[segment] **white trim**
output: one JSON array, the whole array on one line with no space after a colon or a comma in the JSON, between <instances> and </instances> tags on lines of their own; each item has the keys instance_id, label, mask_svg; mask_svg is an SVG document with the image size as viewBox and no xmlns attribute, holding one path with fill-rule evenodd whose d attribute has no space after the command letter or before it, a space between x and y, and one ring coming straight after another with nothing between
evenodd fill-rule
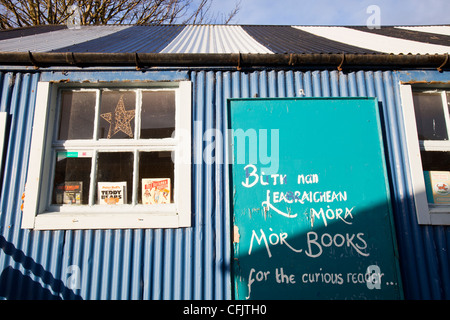
<instances>
[{"instance_id":1,"label":"white trim","mask_svg":"<svg viewBox=\"0 0 450 320\"><path fill-rule=\"evenodd\" d=\"M42 169L44 148L44 140L46 136L48 106L50 95L50 82L39 82L37 88L37 93L32 136L27 181L25 191L25 197L22 221L22 228L34 228L35 217L38 210L38 202Z\"/></svg>"},{"instance_id":2,"label":"white trim","mask_svg":"<svg viewBox=\"0 0 450 320\"><path fill-rule=\"evenodd\" d=\"M420 152L421 148L419 142L414 109L412 89L411 85L404 84L400 84L400 92L406 135L407 145L410 167L410 171L412 182L413 194L416 210L417 219L419 224L428 225L450 225L450 207L446 206L439 206L431 207L428 203L422 165ZM426 150L442 150L437 147L445 145L448 147L448 143L440 142L425 141L423 145Z\"/></svg>"},{"instance_id":3,"label":"white trim","mask_svg":"<svg viewBox=\"0 0 450 320\"><path fill-rule=\"evenodd\" d=\"M95 205L90 200L90 205L70 206L49 205L52 191L53 171L56 150L60 149L73 151L80 150L91 150L94 157L99 144L91 141L74 140L70 141L53 141L58 124L57 117L57 85L46 82L38 82L35 113L23 214L22 221L22 228L32 228L42 230L71 229L106 229L129 228L167 228L190 227L191 221L191 81L180 81L178 87L167 86L176 91L175 128L176 135L172 138L162 139L148 139L135 144L128 140L98 140L102 145L102 150L119 151L127 150L136 154L136 150L145 151L175 151L177 156L175 160L174 204L146 206L137 204L106 207ZM145 89L154 89L153 84L145 84ZM160 90L161 84L157 84L157 89ZM96 173L91 172L91 176Z\"/></svg>"},{"instance_id":4,"label":"white trim","mask_svg":"<svg viewBox=\"0 0 450 320\"><path fill-rule=\"evenodd\" d=\"M179 226L178 217L172 213L165 214L159 213L160 214L138 213L131 212L125 213L115 213L106 212L99 214L77 213L71 214L51 213L41 214L36 217L35 229L40 230L73 229L125 229L148 228L173 228Z\"/></svg>"},{"instance_id":5,"label":"white trim","mask_svg":"<svg viewBox=\"0 0 450 320\"><path fill-rule=\"evenodd\" d=\"M432 140L428 140L426 141L419 141L420 147L421 150L428 151L450 151L450 141L442 141Z\"/></svg>"},{"instance_id":6,"label":"white trim","mask_svg":"<svg viewBox=\"0 0 450 320\"><path fill-rule=\"evenodd\" d=\"M5 112L0 112L0 172L1 172L3 156L3 154L5 143L6 129L7 117L7 113Z\"/></svg>"},{"instance_id":7,"label":"white trim","mask_svg":"<svg viewBox=\"0 0 450 320\"><path fill-rule=\"evenodd\" d=\"M191 224L191 147L191 108L180 108L179 112L176 113L176 138L179 147L178 152L180 159L175 159L175 176L178 178L175 182L175 189L178 190L175 194L175 202L177 205L178 216L179 220L178 222L180 227L189 227ZM181 101L186 105L192 106L191 97L191 82L185 81L180 83L180 87L181 94L176 98L181 100L177 101L177 105L181 105ZM182 185L181 181L189 181L189 185Z\"/></svg>"},{"instance_id":8,"label":"white trim","mask_svg":"<svg viewBox=\"0 0 450 320\"><path fill-rule=\"evenodd\" d=\"M417 217L419 224L430 224L430 217L423 174L419 143L414 110L412 90L410 85L400 85L400 90L405 127L406 134L411 176Z\"/></svg>"}]
</instances>

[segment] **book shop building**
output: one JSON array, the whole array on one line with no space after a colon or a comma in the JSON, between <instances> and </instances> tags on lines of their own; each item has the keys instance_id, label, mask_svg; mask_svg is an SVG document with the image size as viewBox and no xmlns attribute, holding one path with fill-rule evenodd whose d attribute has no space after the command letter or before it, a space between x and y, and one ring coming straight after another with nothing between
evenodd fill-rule
<instances>
[{"instance_id":1,"label":"book shop building","mask_svg":"<svg viewBox=\"0 0 450 320\"><path fill-rule=\"evenodd\" d=\"M174 25L68 26L54 25L0 31L0 299L101 300L178 300L367 299L450 300L450 26L384 26L378 29L352 26Z\"/></svg>"}]
</instances>

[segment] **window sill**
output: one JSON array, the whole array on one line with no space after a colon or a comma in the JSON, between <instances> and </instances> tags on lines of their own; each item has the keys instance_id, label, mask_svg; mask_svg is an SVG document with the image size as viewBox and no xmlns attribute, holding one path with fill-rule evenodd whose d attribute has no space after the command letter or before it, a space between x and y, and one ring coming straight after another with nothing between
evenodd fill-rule
<instances>
[{"instance_id":1,"label":"window sill","mask_svg":"<svg viewBox=\"0 0 450 320\"><path fill-rule=\"evenodd\" d=\"M50 205L47 210L41 213L42 214L78 214L102 214L117 213L127 215L134 213L155 214L176 214L176 203L168 203L166 204L161 204L145 205L141 204L133 205L129 204L113 205L106 205L108 204L91 206L87 205Z\"/></svg>"},{"instance_id":2,"label":"window sill","mask_svg":"<svg viewBox=\"0 0 450 320\"><path fill-rule=\"evenodd\" d=\"M153 228L175 228L188 226L183 224L176 211L172 210L145 212L128 211L123 209L119 212L115 210L104 212L98 211L94 212L48 212L40 214L35 217L34 226L35 230L94 229L130 229Z\"/></svg>"},{"instance_id":3,"label":"window sill","mask_svg":"<svg viewBox=\"0 0 450 320\"><path fill-rule=\"evenodd\" d=\"M450 207L448 206L433 206L429 205L429 213L430 225L450 225Z\"/></svg>"}]
</instances>

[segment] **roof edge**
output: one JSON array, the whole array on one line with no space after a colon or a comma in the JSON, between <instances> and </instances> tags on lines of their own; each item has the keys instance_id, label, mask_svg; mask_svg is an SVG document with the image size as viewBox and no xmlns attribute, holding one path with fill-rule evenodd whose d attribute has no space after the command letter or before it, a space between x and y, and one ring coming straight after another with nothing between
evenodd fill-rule
<instances>
[{"instance_id":1,"label":"roof edge","mask_svg":"<svg viewBox=\"0 0 450 320\"><path fill-rule=\"evenodd\" d=\"M317 67L335 67L340 70L347 67L357 68L386 68L395 69L418 68L435 68L441 71L450 67L448 54L421 55L367 54L263 54L240 53L222 54L210 53L122 53L51 52L0 52L0 65L29 66L40 68L59 66L85 67L108 66L134 66L138 69L157 67L234 67L238 69L256 67L288 67L292 68Z\"/></svg>"}]
</instances>

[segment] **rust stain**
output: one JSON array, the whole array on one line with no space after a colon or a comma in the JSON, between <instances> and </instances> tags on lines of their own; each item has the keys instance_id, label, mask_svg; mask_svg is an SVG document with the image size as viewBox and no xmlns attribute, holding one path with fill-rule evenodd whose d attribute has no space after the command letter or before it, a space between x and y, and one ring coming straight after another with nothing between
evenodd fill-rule
<instances>
[{"instance_id":1,"label":"rust stain","mask_svg":"<svg viewBox=\"0 0 450 320\"><path fill-rule=\"evenodd\" d=\"M69 83L72 81L69 79L61 79L59 80L52 80L49 82L53 84L54 83L58 84L56 83Z\"/></svg>"},{"instance_id":2,"label":"rust stain","mask_svg":"<svg viewBox=\"0 0 450 320\"><path fill-rule=\"evenodd\" d=\"M402 81L399 83L404 84L428 84L432 85L441 84L447 85L450 84L450 81L424 81L426 80L420 81L411 80L409 81Z\"/></svg>"}]
</instances>

